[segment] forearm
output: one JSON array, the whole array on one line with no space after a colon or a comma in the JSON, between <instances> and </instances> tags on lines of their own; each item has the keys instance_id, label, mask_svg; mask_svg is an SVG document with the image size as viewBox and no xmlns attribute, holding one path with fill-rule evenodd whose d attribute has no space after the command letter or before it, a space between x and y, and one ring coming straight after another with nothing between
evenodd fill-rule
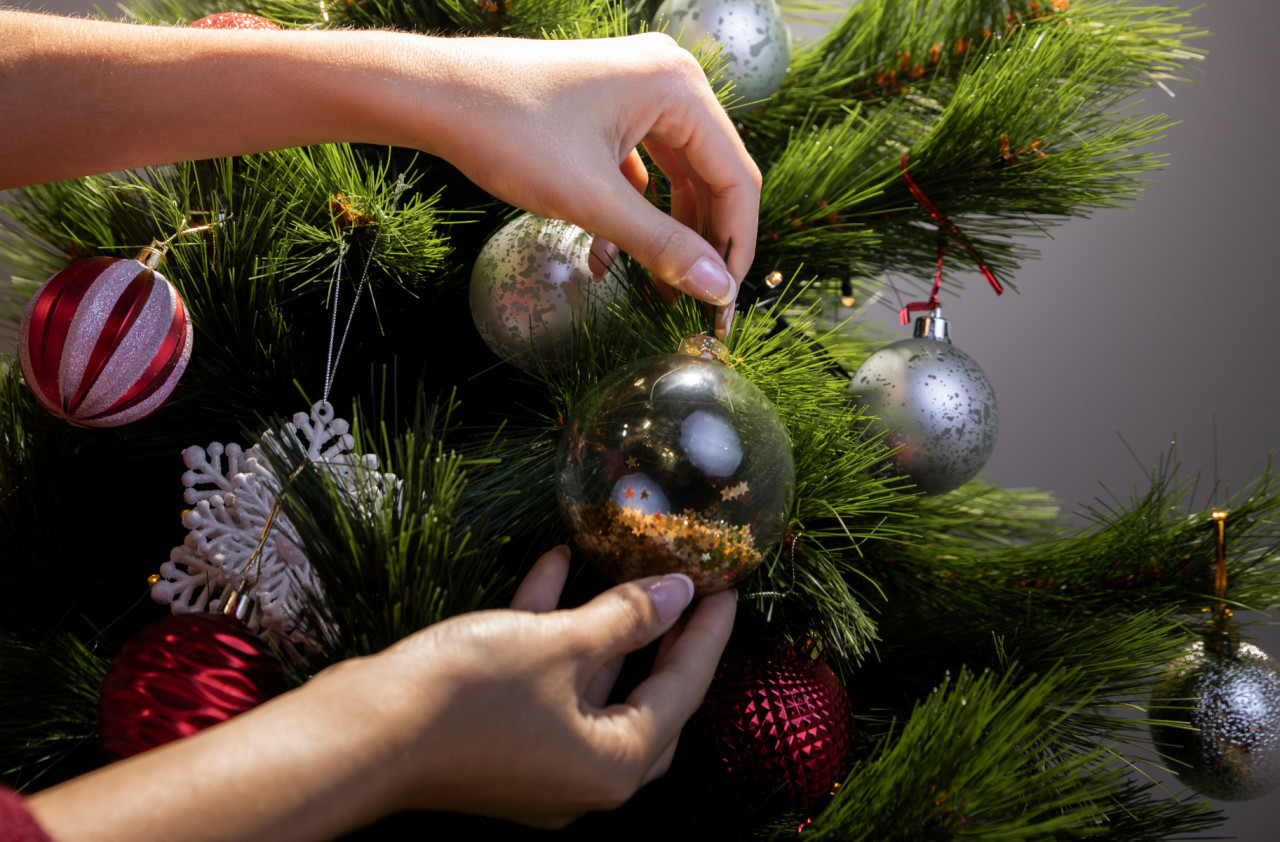
<instances>
[{"instance_id":1,"label":"forearm","mask_svg":"<svg viewBox=\"0 0 1280 842\"><path fill-rule=\"evenodd\" d=\"M344 663L312 680L305 687L207 731L124 760L33 796L29 804L42 825L59 842L143 842L150 840L310 840L332 838L390 812L398 797L396 777L407 741L397 737L413 729L400 721L407 711L429 707L430 700L396 698L397 684L380 681L379 666L368 659Z\"/></svg>"},{"instance_id":2,"label":"forearm","mask_svg":"<svg viewBox=\"0 0 1280 842\"><path fill-rule=\"evenodd\" d=\"M0 110L7 127L0 135L0 189L112 170L335 141L427 144L434 131L432 110L419 105L414 116L424 130L411 138L403 131L406 87L402 69L413 69L413 89L422 103L443 102L455 52L447 40L384 32L228 31L142 26L0 10Z\"/></svg>"}]
</instances>

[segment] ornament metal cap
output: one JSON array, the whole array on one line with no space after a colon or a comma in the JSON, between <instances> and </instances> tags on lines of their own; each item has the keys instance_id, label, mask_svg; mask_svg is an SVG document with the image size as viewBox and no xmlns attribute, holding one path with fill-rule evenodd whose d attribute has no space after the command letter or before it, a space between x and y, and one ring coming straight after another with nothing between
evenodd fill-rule
<instances>
[{"instance_id":1,"label":"ornament metal cap","mask_svg":"<svg viewBox=\"0 0 1280 842\"><path fill-rule=\"evenodd\" d=\"M940 310L935 309L930 315L918 317L915 322L913 332L913 338L923 338L950 343L949 328L949 323L940 316Z\"/></svg>"},{"instance_id":2,"label":"ornament metal cap","mask_svg":"<svg viewBox=\"0 0 1280 842\"><path fill-rule=\"evenodd\" d=\"M704 334L696 334L683 337L678 346L678 353L727 364L730 356L728 348L716 337Z\"/></svg>"},{"instance_id":3,"label":"ornament metal cap","mask_svg":"<svg viewBox=\"0 0 1280 842\"><path fill-rule=\"evenodd\" d=\"M226 591L223 596L219 613L232 617L243 622L247 621L254 608L254 600L248 593L241 593L238 589L231 588Z\"/></svg>"},{"instance_id":4,"label":"ornament metal cap","mask_svg":"<svg viewBox=\"0 0 1280 842\"><path fill-rule=\"evenodd\" d=\"M157 241L153 241L150 246L143 248L138 254L135 259L150 269L155 270L165 257L164 244Z\"/></svg>"}]
</instances>

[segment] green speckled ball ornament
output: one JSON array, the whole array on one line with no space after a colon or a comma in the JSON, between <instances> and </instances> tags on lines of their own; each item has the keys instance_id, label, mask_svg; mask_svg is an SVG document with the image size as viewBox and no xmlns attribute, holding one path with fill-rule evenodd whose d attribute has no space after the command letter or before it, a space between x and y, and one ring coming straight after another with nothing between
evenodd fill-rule
<instances>
[{"instance_id":1,"label":"green speckled ball ornament","mask_svg":"<svg viewBox=\"0 0 1280 842\"><path fill-rule=\"evenodd\" d=\"M775 408L753 383L721 361L728 355L716 340L702 336L686 338L680 353L645 358L615 371L584 396L567 420L558 455L557 490L561 511L580 550L598 569L618 582L665 573L684 573L692 579L699 596L728 588L750 573L776 547L786 528L794 486L794 467L789 434Z\"/></svg>"},{"instance_id":2,"label":"green speckled ball ornament","mask_svg":"<svg viewBox=\"0 0 1280 842\"><path fill-rule=\"evenodd\" d=\"M1258 798L1280 785L1280 663L1256 646L1238 642L1232 635L1214 634L1188 648L1170 667L1153 692L1149 713L1152 735L1157 748L1169 759L1169 766L1182 782L1211 798L1232 802ZM1175 721L1180 727L1163 723L1159 721Z\"/></svg>"},{"instance_id":3,"label":"green speckled ball ornament","mask_svg":"<svg viewBox=\"0 0 1280 842\"><path fill-rule=\"evenodd\" d=\"M470 288L470 301L473 320L486 345L503 359L527 371L535 368L537 358L554 367L558 350L573 331L575 323L587 330L598 329L607 315L609 303L622 291L622 281L609 271L600 280L593 277L587 262L593 235L572 223L525 213L503 226L485 243L473 267Z\"/></svg>"},{"instance_id":4,"label":"green speckled ball ornament","mask_svg":"<svg viewBox=\"0 0 1280 842\"><path fill-rule=\"evenodd\" d=\"M786 74L791 55L791 34L776 0L664 0L653 19L653 30L664 30L687 49L691 49L706 37L724 45L721 55L726 61L723 71L723 78L734 83L733 94L741 98L740 105L730 110L748 110L774 94L779 88Z\"/></svg>"},{"instance_id":5,"label":"green speckled ball ornament","mask_svg":"<svg viewBox=\"0 0 1280 842\"><path fill-rule=\"evenodd\" d=\"M869 426L870 433L884 435L884 445L894 450L889 459L889 471L909 479L924 494L937 495L956 489L976 476L993 452L998 430L998 411L995 395L987 376L972 358L951 344L946 321L934 315L917 319L914 337L891 344L869 356L854 374L849 388L852 401L875 419Z\"/></svg>"}]
</instances>

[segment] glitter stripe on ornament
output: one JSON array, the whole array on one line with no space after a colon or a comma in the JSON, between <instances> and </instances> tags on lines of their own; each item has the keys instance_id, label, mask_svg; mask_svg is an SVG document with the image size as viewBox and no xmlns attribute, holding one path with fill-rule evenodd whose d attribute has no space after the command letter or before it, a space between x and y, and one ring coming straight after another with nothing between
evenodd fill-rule
<instances>
[{"instance_id":1,"label":"glitter stripe on ornament","mask_svg":"<svg viewBox=\"0 0 1280 842\"><path fill-rule=\"evenodd\" d=\"M51 278L29 303L20 331L19 347L22 370L35 396L47 410L77 426L116 426L138 420L156 410L173 391L189 360L194 335L178 291L160 274L138 260L90 258L71 265Z\"/></svg>"},{"instance_id":2,"label":"glitter stripe on ornament","mask_svg":"<svg viewBox=\"0 0 1280 842\"><path fill-rule=\"evenodd\" d=\"M20 348L27 350L29 325L41 325L39 345L30 348L29 360L24 356L24 375L45 408L62 416L62 402L57 388L59 364L73 317L94 278L114 262L112 258L98 257L79 261L54 275L31 300L21 326L19 341Z\"/></svg>"},{"instance_id":3,"label":"glitter stripe on ornament","mask_svg":"<svg viewBox=\"0 0 1280 842\"><path fill-rule=\"evenodd\" d=\"M67 411L73 413L78 410L91 389L95 385L112 356L122 345L124 338L137 322L142 309L155 287L152 270L146 269L131 280L112 307L98 335L86 363L84 372L79 378L79 385L71 399L63 405Z\"/></svg>"},{"instance_id":4,"label":"glitter stripe on ornament","mask_svg":"<svg viewBox=\"0 0 1280 842\"><path fill-rule=\"evenodd\" d=\"M191 352L192 335L182 299L178 296L172 321L164 339L147 369L134 383L132 388L108 409L91 417L97 419L131 410L145 402L167 386L170 390L182 372L179 367L184 368Z\"/></svg>"}]
</instances>

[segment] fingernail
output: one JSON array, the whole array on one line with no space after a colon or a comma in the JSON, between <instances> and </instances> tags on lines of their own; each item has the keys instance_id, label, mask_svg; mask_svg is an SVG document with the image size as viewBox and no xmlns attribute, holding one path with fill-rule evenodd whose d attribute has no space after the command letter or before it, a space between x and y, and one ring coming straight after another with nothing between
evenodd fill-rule
<instances>
[{"instance_id":1,"label":"fingernail","mask_svg":"<svg viewBox=\"0 0 1280 842\"><path fill-rule=\"evenodd\" d=\"M723 265L708 257L703 257L696 262L679 284L681 290L698 298L717 304L727 304L734 299L737 286L736 281Z\"/></svg>"},{"instance_id":2,"label":"fingernail","mask_svg":"<svg viewBox=\"0 0 1280 842\"><path fill-rule=\"evenodd\" d=\"M620 253L620 249L610 241L602 237L596 236L593 241L590 251L591 255L602 268L600 272L592 271L594 279L599 280L612 268Z\"/></svg>"},{"instance_id":3,"label":"fingernail","mask_svg":"<svg viewBox=\"0 0 1280 842\"><path fill-rule=\"evenodd\" d=\"M736 311L734 306L731 305L721 308L717 315L716 335L720 339L726 339L731 329Z\"/></svg>"},{"instance_id":4,"label":"fingernail","mask_svg":"<svg viewBox=\"0 0 1280 842\"><path fill-rule=\"evenodd\" d=\"M682 613L692 600L695 588L690 578L683 574L668 574L649 586L647 590L661 619L664 623L673 621Z\"/></svg>"}]
</instances>

